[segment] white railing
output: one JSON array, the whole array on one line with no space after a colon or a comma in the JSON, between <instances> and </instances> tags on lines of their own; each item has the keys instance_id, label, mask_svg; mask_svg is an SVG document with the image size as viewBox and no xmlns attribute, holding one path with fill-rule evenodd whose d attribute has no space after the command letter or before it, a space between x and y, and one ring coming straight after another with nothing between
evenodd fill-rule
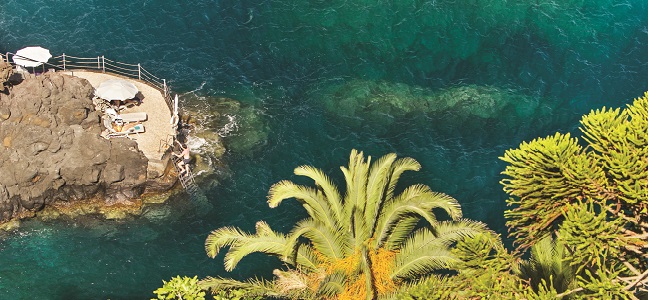
<instances>
[{"instance_id":1,"label":"white railing","mask_svg":"<svg viewBox=\"0 0 648 300\"><path fill-rule=\"evenodd\" d=\"M112 73L139 80L157 89L161 92L170 111L173 115L173 101L170 89L165 80L154 75L144 68L139 64L130 64L111 60L101 56L90 58L83 58L62 54L62 55L51 58L42 66L43 69L69 71L82 70L99 71L103 73ZM9 52L5 54L0 53L0 55L5 61L15 65L9 58L15 56L19 57L26 60L32 60Z\"/></svg>"}]
</instances>

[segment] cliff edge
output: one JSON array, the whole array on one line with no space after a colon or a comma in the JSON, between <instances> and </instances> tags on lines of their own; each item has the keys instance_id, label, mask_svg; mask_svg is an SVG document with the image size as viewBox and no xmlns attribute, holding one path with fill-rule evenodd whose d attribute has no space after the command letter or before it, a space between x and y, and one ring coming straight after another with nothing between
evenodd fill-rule
<instances>
[{"instance_id":1,"label":"cliff edge","mask_svg":"<svg viewBox=\"0 0 648 300\"><path fill-rule=\"evenodd\" d=\"M170 175L147 178L148 158L139 150L136 141L125 138L104 139L100 134L103 128L100 123L100 115L94 108L92 101L94 90L88 80L59 73L47 73L37 76L29 75L20 83L0 91L0 158L0 223L13 219L27 217L49 205L99 199L107 206L135 202L145 192L159 192L170 189L175 183Z\"/></svg>"}]
</instances>

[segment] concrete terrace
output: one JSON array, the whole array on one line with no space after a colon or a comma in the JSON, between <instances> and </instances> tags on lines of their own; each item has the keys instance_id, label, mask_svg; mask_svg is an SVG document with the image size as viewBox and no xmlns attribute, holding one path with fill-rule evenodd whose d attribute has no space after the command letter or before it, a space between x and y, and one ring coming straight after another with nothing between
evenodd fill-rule
<instances>
[{"instance_id":1,"label":"concrete terrace","mask_svg":"<svg viewBox=\"0 0 648 300\"><path fill-rule=\"evenodd\" d=\"M148 172L149 178L156 178L166 172L168 165L174 161L169 157L162 157L175 140L177 132L171 123L172 112L167 103L170 99L170 91L165 79L158 78L139 64L130 64L111 60L103 56L91 57L74 57L64 53L58 56L51 57L44 62L40 60L43 72L48 71L60 72L88 80L95 89L103 82L110 79L122 79L132 82L138 89L143 99L142 103L123 110L122 114L129 113L146 112L147 120L141 123L146 131L142 133L128 135L137 142L139 148L148 159ZM192 174L189 172L180 178L181 182L185 188L192 187L194 183ZM0 58L8 62L15 53L0 53ZM125 137L112 137L116 138L127 138Z\"/></svg>"},{"instance_id":2,"label":"concrete terrace","mask_svg":"<svg viewBox=\"0 0 648 300\"><path fill-rule=\"evenodd\" d=\"M145 133L133 134L131 136L138 144L139 148L149 160L149 168L152 164L161 163L162 156L169 145L162 145L163 141L171 143L176 133L170 122L172 114L161 91L142 81L118 75L99 72L77 70L71 71L67 71L58 71L66 74L86 79L95 89L104 81L111 79L124 79L133 83L138 89L143 96L143 102L139 105L133 106L122 111L122 113L146 112L148 116L147 121L142 122L145 129ZM113 137L116 138L124 138L122 137Z\"/></svg>"}]
</instances>

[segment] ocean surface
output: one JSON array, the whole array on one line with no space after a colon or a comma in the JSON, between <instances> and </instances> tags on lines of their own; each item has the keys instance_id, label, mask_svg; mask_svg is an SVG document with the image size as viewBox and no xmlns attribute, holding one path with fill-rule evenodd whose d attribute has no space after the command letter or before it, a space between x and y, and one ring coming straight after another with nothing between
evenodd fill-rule
<instances>
[{"instance_id":1,"label":"ocean surface","mask_svg":"<svg viewBox=\"0 0 648 300\"><path fill-rule=\"evenodd\" d=\"M103 56L126 63L139 63L158 77L166 79L188 108L192 108L206 122L215 117L224 97L240 101L242 110L231 114L235 124L224 140L229 149L222 163L228 166L217 181L202 181L206 200L195 201L180 193L166 204L151 208L143 217L126 221L104 221L89 217L72 220L24 222L19 230L0 236L0 299L149 299L162 282L176 275L199 276L268 277L279 264L277 259L255 254L243 260L234 272L224 272L221 256L209 260L204 251L204 240L211 230L224 226L237 226L249 231L257 220L265 220L276 230L286 231L305 214L293 200L271 210L266 204L268 187L282 179L301 180L291 173L294 167L305 164L317 166L341 183L340 166L345 165L353 147L375 158L391 152L417 159L424 168L403 175L403 184L424 183L459 200L467 218L481 220L506 237L503 215L506 197L499 183L504 165L497 157L521 142L559 132L578 132L579 116L599 107L622 107L648 90L648 2L642 0L540 1L355 0L223 0L219 1L119 0L4 0L0 6L0 52L14 52L23 47L38 45L49 49L55 56L63 53L79 57ZM220 131L217 125L209 125L203 130Z\"/></svg>"}]
</instances>

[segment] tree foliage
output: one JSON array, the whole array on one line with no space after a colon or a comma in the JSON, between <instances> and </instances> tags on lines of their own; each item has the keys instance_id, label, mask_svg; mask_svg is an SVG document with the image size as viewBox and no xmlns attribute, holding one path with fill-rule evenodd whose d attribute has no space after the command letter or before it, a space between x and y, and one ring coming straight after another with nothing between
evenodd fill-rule
<instances>
[{"instance_id":1,"label":"tree foliage","mask_svg":"<svg viewBox=\"0 0 648 300\"><path fill-rule=\"evenodd\" d=\"M648 294L648 92L623 109L603 109L591 111L580 120L584 147L579 140L567 134L559 134L522 143L518 149L508 150L501 159L509 164L503 173L506 177L502 182L504 189L512 197L507 201L513 208L505 212L510 232L522 250L540 242L544 236L554 236L566 249L564 260L569 262L574 271L577 286L557 296L632 299Z\"/></svg>"},{"instance_id":2,"label":"tree foliage","mask_svg":"<svg viewBox=\"0 0 648 300\"><path fill-rule=\"evenodd\" d=\"M396 185L404 171L421 169L419 163L410 158L397 158L395 154L388 154L373 162L361 152L352 150L348 167L341 167L347 189L342 194L330 178L319 169L309 166L297 167L294 173L314 180L315 186L302 186L286 180L278 182L269 189L268 200L269 207L276 207L285 200L293 198L300 202L309 216L298 222L288 234L273 231L267 223L259 221L254 234L245 233L234 227L226 227L215 230L206 238L205 247L209 257L214 257L226 247L225 268L232 271L243 257L255 252L259 252L279 257L289 268L275 271L273 281L251 280L244 282L223 278L206 278L200 285L216 290L235 288L246 291L250 295L282 298L373 299L390 297L397 288L413 279L425 278L435 271L455 269L461 261L452 250L454 244L488 230L483 223L463 219L459 203L450 196L432 191L427 186L416 184L397 192ZM434 210L445 212L450 220L438 220ZM422 219L426 226L419 226Z\"/></svg>"},{"instance_id":3,"label":"tree foliage","mask_svg":"<svg viewBox=\"0 0 648 300\"><path fill-rule=\"evenodd\" d=\"M529 283L531 288L537 292L548 286L555 290L558 293L566 292L577 287L574 276L576 267L568 260L567 248L562 242L554 240L550 235L540 240L531 247L529 260L520 262L519 277Z\"/></svg>"},{"instance_id":4,"label":"tree foliage","mask_svg":"<svg viewBox=\"0 0 648 300\"><path fill-rule=\"evenodd\" d=\"M534 286L526 275L521 274L521 265L531 263L522 261L517 253L510 253L503 245L499 237L492 234L484 233L458 242L453 252L463 263L458 264L454 274L430 277L403 288L399 291L397 299L408 300L436 299L441 300L449 299L453 300L466 299L541 299L546 300L555 299L558 292L545 278L539 278L543 274L533 274L540 282Z\"/></svg>"},{"instance_id":5,"label":"tree foliage","mask_svg":"<svg viewBox=\"0 0 648 300\"><path fill-rule=\"evenodd\" d=\"M157 295L157 299L178 300L184 299L185 300L204 300L206 295L205 291L200 288L198 284L199 281L197 276L192 277L182 276L184 277L177 276L168 281L169 282L163 280L164 285L153 292Z\"/></svg>"},{"instance_id":6,"label":"tree foliage","mask_svg":"<svg viewBox=\"0 0 648 300\"><path fill-rule=\"evenodd\" d=\"M205 247L210 258L226 247L225 268L230 271L248 254L260 252L279 257L288 267L284 270L275 270L273 281L254 279L244 282L223 278L207 278L199 282L202 288L220 291L236 290L249 296L303 299L648 299L648 92L623 109L601 109L592 111L581 119L582 139L559 133L520 144L519 148L506 151L501 159L507 163L501 184L510 197L507 201L511 208L505 212L510 233L517 248L511 252L504 247L501 239L481 223L463 219L459 204L450 196L433 192L425 185L412 185L397 192L396 185L403 171L420 169L420 164L411 158L397 159L395 154L388 154L373 163L360 152L352 151L348 167L341 167L347 187L343 194L321 170L308 166L296 167L295 174L312 178L315 187L304 186L285 180L271 186L267 203L274 208L284 200L294 198L302 204L309 217L298 222L288 234L275 232L263 221L258 222L255 233L246 233L235 227L226 227L215 230L206 238ZM434 210L446 212L449 221L438 220ZM530 259L522 259L527 252Z\"/></svg>"},{"instance_id":7,"label":"tree foliage","mask_svg":"<svg viewBox=\"0 0 648 300\"><path fill-rule=\"evenodd\" d=\"M401 289L398 299L648 299L648 178L648 92L625 109L600 109L583 116L580 124L584 143L568 134L561 133L523 143L516 149L508 150L501 159L508 163L503 173L507 177L500 182L510 197L507 201L512 208L505 212L510 233L518 247L515 252L508 252L496 236L484 234L460 240L451 252L462 262L455 264L455 272L444 276L432 276ZM528 250L530 258L525 261L521 257Z\"/></svg>"}]
</instances>

